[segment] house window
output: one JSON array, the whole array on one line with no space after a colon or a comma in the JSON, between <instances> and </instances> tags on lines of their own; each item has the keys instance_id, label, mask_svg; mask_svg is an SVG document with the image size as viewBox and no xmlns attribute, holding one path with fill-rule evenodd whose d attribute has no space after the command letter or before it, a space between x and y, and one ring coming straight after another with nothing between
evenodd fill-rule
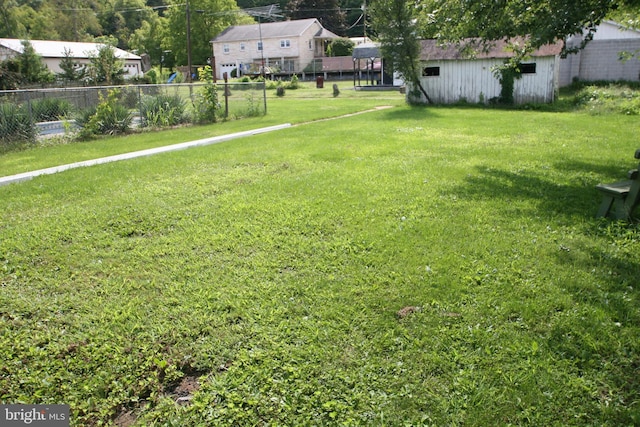
<instances>
[{"instance_id":1,"label":"house window","mask_svg":"<svg viewBox=\"0 0 640 427\"><path fill-rule=\"evenodd\" d=\"M290 48L291 42L290 44L290 40L286 39L288 40L280 40L280 47L283 48Z\"/></svg>"},{"instance_id":2,"label":"house window","mask_svg":"<svg viewBox=\"0 0 640 427\"><path fill-rule=\"evenodd\" d=\"M440 67L425 67L422 72L422 76L426 77L435 76L440 76Z\"/></svg>"},{"instance_id":3,"label":"house window","mask_svg":"<svg viewBox=\"0 0 640 427\"><path fill-rule=\"evenodd\" d=\"M308 46L309 50L312 50L313 48L312 40L309 40L308 42Z\"/></svg>"},{"instance_id":4,"label":"house window","mask_svg":"<svg viewBox=\"0 0 640 427\"><path fill-rule=\"evenodd\" d=\"M245 43L241 43L240 45L240 49L241 51L245 51Z\"/></svg>"},{"instance_id":5,"label":"house window","mask_svg":"<svg viewBox=\"0 0 640 427\"><path fill-rule=\"evenodd\" d=\"M229 53L230 49L230 48L228 44L224 44L223 47L223 52L226 53L224 54Z\"/></svg>"},{"instance_id":6,"label":"house window","mask_svg":"<svg viewBox=\"0 0 640 427\"><path fill-rule=\"evenodd\" d=\"M262 51L263 49L263 45L262 41L259 41L257 44L257 49L258 51Z\"/></svg>"},{"instance_id":7,"label":"house window","mask_svg":"<svg viewBox=\"0 0 640 427\"><path fill-rule=\"evenodd\" d=\"M519 66L521 74L535 74L536 72L536 63L523 63Z\"/></svg>"}]
</instances>

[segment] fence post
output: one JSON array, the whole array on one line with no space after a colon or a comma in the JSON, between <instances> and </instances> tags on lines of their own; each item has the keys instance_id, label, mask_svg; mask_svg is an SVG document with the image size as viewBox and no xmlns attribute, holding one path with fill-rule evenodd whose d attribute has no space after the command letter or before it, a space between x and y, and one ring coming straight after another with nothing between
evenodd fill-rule
<instances>
[{"instance_id":1,"label":"fence post","mask_svg":"<svg viewBox=\"0 0 640 427\"><path fill-rule=\"evenodd\" d=\"M26 93L27 107L30 121L35 123L35 120L33 114L32 107L31 103L30 90L27 90Z\"/></svg>"},{"instance_id":2,"label":"fence post","mask_svg":"<svg viewBox=\"0 0 640 427\"><path fill-rule=\"evenodd\" d=\"M228 76L227 72L223 72L224 85L224 89L225 109L225 118L228 118L229 109L228 100L229 95L228 82Z\"/></svg>"},{"instance_id":3,"label":"fence post","mask_svg":"<svg viewBox=\"0 0 640 427\"><path fill-rule=\"evenodd\" d=\"M144 124L143 110L142 97L142 87L139 85L137 85L138 95L138 105L140 122L139 123L139 127L142 127Z\"/></svg>"}]
</instances>

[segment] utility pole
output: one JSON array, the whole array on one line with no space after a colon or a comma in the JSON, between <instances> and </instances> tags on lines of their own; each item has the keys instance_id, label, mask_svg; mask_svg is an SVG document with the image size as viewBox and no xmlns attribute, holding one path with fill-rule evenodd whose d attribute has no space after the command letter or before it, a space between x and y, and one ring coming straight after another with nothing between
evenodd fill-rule
<instances>
[{"instance_id":1,"label":"utility pole","mask_svg":"<svg viewBox=\"0 0 640 427\"><path fill-rule=\"evenodd\" d=\"M192 84L192 68L191 45L191 32L190 13L189 0L186 0L186 20L187 42L187 63L188 69L187 82Z\"/></svg>"},{"instance_id":2,"label":"utility pole","mask_svg":"<svg viewBox=\"0 0 640 427\"><path fill-rule=\"evenodd\" d=\"M283 17L279 15L280 11L279 6L275 4L271 5L245 9L243 11L253 17L258 18L258 24L261 52L261 75L263 78L263 91L264 109L265 115L267 111L266 92L266 77L265 70L264 47L261 28L261 18L266 18Z\"/></svg>"},{"instance_id":3,"label":"utility pole","mask_svg":"<svg viewBox=\"0 0 640 427\"><path fill-rule=\"evenodd\" d=\"M363 40L365 44L367 41L366 27L367 23L366 21L367 7L366 0L364 0L363 7L362 5L363 15Z\"/></svg>"}]
</instances>

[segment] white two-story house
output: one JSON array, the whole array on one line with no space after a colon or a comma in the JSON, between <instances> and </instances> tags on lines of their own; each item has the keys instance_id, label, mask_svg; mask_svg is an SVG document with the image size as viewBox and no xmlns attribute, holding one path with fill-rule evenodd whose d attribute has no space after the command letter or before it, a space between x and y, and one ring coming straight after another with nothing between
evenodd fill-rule
<instances>
[{"instance_id":1,"label":"white two-story house","mask_svg":"<svg viewBox=\"0 0 640 427\"><path fill-rule=\"evenodd\" d=\"M213 54L216 77L220 80L225 72L230 77L261 74L263 65L266 73L279 74L303 74L312 70L306 70L314 64L314 59L324 57L327 44L339 36L325 29L316 18L307 19L233 26L227 28L211 41Z\"/></svg>"}]
</instances>

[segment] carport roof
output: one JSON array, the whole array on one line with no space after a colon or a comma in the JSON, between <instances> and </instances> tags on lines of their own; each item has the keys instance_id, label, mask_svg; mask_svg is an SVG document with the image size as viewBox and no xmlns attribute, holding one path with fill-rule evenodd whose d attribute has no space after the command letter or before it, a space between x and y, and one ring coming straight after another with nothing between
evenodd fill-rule
<instances>
[{"instance_id":1,"label":"carport roof","mask_svg":"<svg viewBox=\"0 0 640 427\"><path fill-rule=\"evenodd\" d=\"M380 48L377 43L369 42L371 43L364 43L355 47L353 51L352 57L356 59L373 58L381 58Z\"/></svg>"}]
</instances>

